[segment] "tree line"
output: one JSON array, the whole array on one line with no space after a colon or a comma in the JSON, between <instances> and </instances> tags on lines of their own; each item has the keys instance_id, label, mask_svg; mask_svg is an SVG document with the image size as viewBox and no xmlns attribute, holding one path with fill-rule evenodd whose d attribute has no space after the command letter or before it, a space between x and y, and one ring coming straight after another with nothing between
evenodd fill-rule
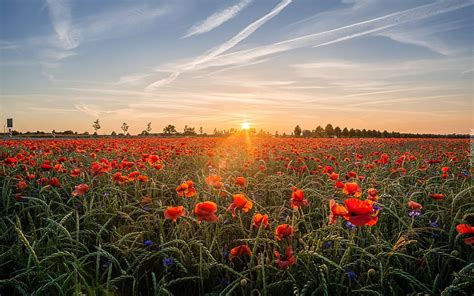
<instances>
[{"instance_id":1,"label":"tree line","mask_svg":"<svg viewBox=\"0 0 474 296\"><path fill-rule=\"evenodd\" d=\"M282 133L280 134L277 130L273 135L261 129L258 133L255 128L251 128L246 131L233 128L226 130L218 130L216 127L211 135L204 132L203 127L199 127L198 131L193 127L186 125L181 133L178 131L175 125L169 124L163 128L162 133L152 133L152 123L149 122L139 135L142 136L147 136L151 135L158 136L175 137L184 136L188 137L199 136L225 137L238 134L248 134L252 136L263 137L278 137L283 138L287 137L308 138L330 138L334 137L341 138L466 138L470 135L456 134L442 135L438 134L402 133L393 131L389 132L387 130L381 131L373 129L357 129L344 127L342 129L338 126L334 127L329 123L323 128L320 124L314 129L302 129L298 124L291 134ZM13 130L12 135L21 135L54 136L58 135L83 136L90 136L89 132L79 133L76 131L68 130L61 132L57 132L54 130L50 133L40 131L23 133ZM129 129L129 125L124 121L120 127L121 133L112 132L110 136L130 136ZM101 126L98 118L92 125L94 131L93 135L97 136Z\"/></svg>"},{"instance_id":2,"label":"tree line","mask_svg":"<svg viewBox=\"0 0 474 296\"><path fill-rule=\"evenodd\" d=\"M303 129L298 125L295 127L293 133L289 136L308 138L325 138L329 137L346 138L462 138L469 137L469 135L457 134L447 134L447 135L419 133L402 133L393 131L389 132L387 130L381 131L373 129L357 129L345 127L341 129L339 126L333 127L333 125L329 123L325 128L319 125L314 130ZM286 134L281 136L286 138ZM278 132L276 132L276 136L278 136Z\"/></svg>"}]
</instances>

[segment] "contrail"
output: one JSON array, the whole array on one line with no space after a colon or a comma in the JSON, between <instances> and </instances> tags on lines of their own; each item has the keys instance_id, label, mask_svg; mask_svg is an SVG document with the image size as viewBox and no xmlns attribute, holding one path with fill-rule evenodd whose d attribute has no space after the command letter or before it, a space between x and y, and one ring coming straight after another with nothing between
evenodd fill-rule
<instances>
[{"instance_id":1,"label":"contrail","mask_svg":"<svg viewBox=\"0 0 474 296\"><path fill-rule=\"evenodd\" d=\"M196 71L210 67L225 66L246 63L270 55L304 47L318 47L335 43L380 31L392 27L409 22L419 20L459 9L474 4L474 0L464 1L457 0L453 1L442 1L398 12L361 22L322 32L307 35L271 44L218 56L207 62L206 64L196 68Z\"/></svg>"},{"instance_id":2,"label":"contrail","mask_svg":"<svg viewBox=\"0 0 474 296\"><path fill-rule=\"evenodd\" d=\"M147 86L145 90L153 90L159 87L170 83L173 81L183 72L194 70L198 65L203 64L213 59L219 55L232 48L240 42L245 39L254 32L260 27L275 16L279 14L282 10L292 2L292 0L282 0L274 9L264 16L249 25L232 38L219 46L212 49L203 55L197 58L190 63L182 65L178 70L172 73L169 77L155 82Z\"/></svg>"},{"instance_id":3,"label":"contrail","mask_svg":"<svg viewBox=\"0 0 474 296\"><path fill-rule=\"evenodd\" d=\"M243 0L238 3L223 10L217 12L213 14L200 23L194 25L188 30L186 35L182 37L185 38L195 35L203 34L210 31L218 27L224 23L228 21L237 16L239 12L249 5L253 0Z\"/></svg>"}]
</instances>

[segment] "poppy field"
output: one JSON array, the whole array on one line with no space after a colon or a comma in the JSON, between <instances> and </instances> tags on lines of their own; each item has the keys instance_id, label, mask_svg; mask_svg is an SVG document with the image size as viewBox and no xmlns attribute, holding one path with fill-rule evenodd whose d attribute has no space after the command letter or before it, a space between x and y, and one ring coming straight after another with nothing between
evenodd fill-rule
<instances>
[{"instance_id":1,"label":"poppy field","mask_svg":"<svg viewBox=\"0 0 474 296\"><path fill-rule=\"evenodd\" d=\"M236 136L225 138L120 138L45 140L13 140L0 142L0 295L383 295L470 295L474 289L474 189L471 182L470 148L468 139L287 139Z\"/></svg>"}]
</instances>

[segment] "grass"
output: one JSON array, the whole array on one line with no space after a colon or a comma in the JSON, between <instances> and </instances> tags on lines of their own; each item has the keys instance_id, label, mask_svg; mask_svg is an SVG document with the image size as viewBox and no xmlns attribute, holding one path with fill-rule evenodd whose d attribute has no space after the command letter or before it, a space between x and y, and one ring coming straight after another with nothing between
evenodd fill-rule
<instances>
[{"instance_id":1,"label":"grass","mask_svg":"<svg viewBox=\"0 0 474 296\"><path fill-rule=\"evenodd\" d=\"M15 167L4 163L0 170L0 294L5 295L341 295L401 295L421 293L435 295L469 295L474 288L474 269L472 249L454 229L457 224L474 222L474 191L470 177L468 140L368 139L235 139L128 139L19 141L1 142L0 149L3 159L20 154L24 156ZM357 181L363 191L362 200L371 186L380 191L378 205L382 208L377 225L348 228L341 217L334 225L328 225L329 199L334 198L341 204L346 197L322 171L329 164L344 182ZM218 206L218 223L198 222L192 210L199 201L214 201ZM248 214L238 210L235 218L225 209L232 203L232 194L243 192L254 204ZM295 265L283 271L275 263L274 250L284 253L286 246L292 246L297 260ZM113 176L118 170L126 174L135 170L149 177L147 182L131 181L121 185L114 182ZM302 189L310 204L297 210L290 209L291 186ZM198 195L190 198L178 197L175 186L192 179ZM164 217L164 209L177 204L185 207L187 214L174 223ZM293 239L277 241L274 228L283 223L293 225L295 232ZM95 175L90 170L92 162L99 162L101 158L118 163L110 171ZM205 177L217 173L225 183L224 196L206 184ZM240 244L249 245L253 255L229 259L229 250ZM269 227L251 227L254 213L269 214ZM407 203L410 199L423 204L422 215L410 218ZM55 165L62 156L66 159L59 170L43 171L38 167L47 159ZM158 170L143 160L143 154L157 154L164 168ZM72 197L73 188L80 183L90 184L90 190L83 196ZM36 174L25 189L18 189L16 184L28 174ZM36 182L42 178L59 178L59 187ZM245 176L248 185L242 188L233 183L236 176ZM375 162L383 151L391 157L386 165ZM366 178L345 180L344 175L351 170ZM396 161L404 153L415 158L397 166ZM430 198L429 193L444 193L446 197L439 201ZM133 163L133 167L118 167L124 158ZM442 177L439 169L444 166L450 167L447 177ZM74 167L82 170L77 178L68 174ZM406 168L405 174L391 170L398 167ZM151 204L142 203L143 197L152 197ZM439 159L441 163L427 164L431 159ZM425 164L426 171L418 169Z\"/></svg>"}]
</instances>

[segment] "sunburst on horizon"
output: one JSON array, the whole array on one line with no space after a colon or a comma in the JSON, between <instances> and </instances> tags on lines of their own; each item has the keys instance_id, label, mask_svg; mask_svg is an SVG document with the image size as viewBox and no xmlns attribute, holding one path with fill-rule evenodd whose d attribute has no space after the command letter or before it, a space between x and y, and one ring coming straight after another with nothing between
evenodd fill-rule
<instances>
[{"instance_id":1,"label":"sunburst on horizon","mask_svg":"<svg viewBox=\"0 0 474 296\"><path fill-rule=\"evenodd\" d=\"M241 128L242 130L246 130L250 129L250 123L246 121L241 124Z\"/></svg>"}]
</instances>

